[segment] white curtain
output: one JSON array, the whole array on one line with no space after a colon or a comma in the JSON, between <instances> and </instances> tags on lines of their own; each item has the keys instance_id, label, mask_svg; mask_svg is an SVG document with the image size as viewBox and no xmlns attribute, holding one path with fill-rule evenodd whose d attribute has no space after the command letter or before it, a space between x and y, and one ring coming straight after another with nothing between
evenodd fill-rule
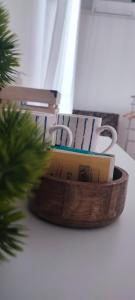
<instances>
[{"instance_id":1,"label":"white curtain","mask_svg":"<svg viewBox=\"0 0 135 300\"><path fill-rule=\"evenodd\" d=\"M69 113L72 111L73 103L73 92L76 57L77 41L79 21L80 7L80 0L29 0L25 1L21 0L5 0L4 2L9 10L11 17L11 27L18 35L20 43L20 49L22 53L21 66L20 71L26 74L21 77L22 81L22 85L26 86L50 89L58 90L61 94L61 98L60 111Z\"/></svg>"}]
</instances>

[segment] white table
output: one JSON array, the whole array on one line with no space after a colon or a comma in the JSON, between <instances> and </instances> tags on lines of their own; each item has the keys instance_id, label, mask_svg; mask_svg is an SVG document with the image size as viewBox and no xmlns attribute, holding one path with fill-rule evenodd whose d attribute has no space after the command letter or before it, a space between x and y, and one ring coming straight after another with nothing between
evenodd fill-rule
<instances>
[{"instance_id":1,"label":"white table","mask_svg":"<svg viewBox=\"0 0 135 300\"><path fill-rule=\"evenodd\" d=\"M125 153L117 144L112 151L116 154L116 164L127 170L130 175L126 205L124 212L117 222L105 228L93 230L83 230L67 229L46 223L39 220L27 212L27 216L26 223L30 231L24 251L18 255L16 259L12 259L7 263L3 263L0 267L0 300L135 300L135 197L135 161ZM102 144L108 143L106 139L102 137Z\"/></svg>"}]
</instances>

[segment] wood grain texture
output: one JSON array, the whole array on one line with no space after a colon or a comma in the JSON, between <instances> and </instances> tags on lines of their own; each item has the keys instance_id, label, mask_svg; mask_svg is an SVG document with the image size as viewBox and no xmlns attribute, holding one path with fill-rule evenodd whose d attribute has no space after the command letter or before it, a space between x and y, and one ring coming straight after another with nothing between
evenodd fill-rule
<instances>
[{"instance_id":1,"label":"wood grain texture","mask_svg":"<svg viewBox=\"0 0 135 300\"><path fill-rule=\"evenodd\" d=\"M47 107L40 107L40 105L39 103L39 107L31 106L25 106L23 107L27 109L25 110L35 110L41 112L53 113L58 112L58 108L60 100L60 94L56 91L47 90L43 89L29 88L25 87L13 86L7 86L9 87L1 88L0 91L0 99L2 102L6 101L6 102L10 101L11 102L27 102L25 101L32 102L37 102L45 104L47 104Z\"/></svg>"},{"instance_id":2,"label":"wood grain texture","mask_svg":"<svg viewBox=\"0 0 135 300\"><path fill-rule=\"evenodd\" d=\"M35 197L30 200L29 205L31 211L39 217L50 222L64 226L84 228L92 228L104 226L110 224L123 212L126 196L128 178L128 174L122 169L116 167L114 174L114 179L111 183L103 184L98 184L81 182L77 182L57 179L50 176L44 176L41 183L40 187L35 193Z\"/></svg>"}]
</instances>

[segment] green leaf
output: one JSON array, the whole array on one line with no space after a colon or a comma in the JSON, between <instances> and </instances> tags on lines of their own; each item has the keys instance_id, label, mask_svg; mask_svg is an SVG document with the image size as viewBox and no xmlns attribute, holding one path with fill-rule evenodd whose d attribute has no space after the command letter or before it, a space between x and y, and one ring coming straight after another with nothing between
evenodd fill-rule
<instances>
[{"instance_id":1,"label":"green leaf","mask_svg":"<svg viewBox=\"0 0 135 300\"><path fill-rule=\"evenodd\" d=\"M23 247L22 249L23 241L18 239L25 237L23 236L26 236L25 232L26 228L19 223L18 222L24 217L22 213L14 208L13 206L8 205L4 205L0 204L0 260L4 260L7 259L8 255L13 256L17 255L16 254L16 251L22 251Z\"/></svg>"}]
</instances>

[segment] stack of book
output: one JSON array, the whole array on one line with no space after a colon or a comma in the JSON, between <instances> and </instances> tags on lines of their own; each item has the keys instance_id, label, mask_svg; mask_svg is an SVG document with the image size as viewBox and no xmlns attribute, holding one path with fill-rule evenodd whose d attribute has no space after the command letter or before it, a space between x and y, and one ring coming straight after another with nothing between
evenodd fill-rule
<instances>
[{"instance_id":1,"label":"stack of book","mask_svg":"<svg viewBox=\"0 0 135 300\"><path fill-rule=\"evenodd\" d=\"M62 146L51 146L50 150L52 153L52 157L47 171L47 175L53 176L61 179L87 182L104 183L112 181L114 169L115 159L114 155L109 154L105 154L93 152Z\"/></svg>"}]
</instances>

